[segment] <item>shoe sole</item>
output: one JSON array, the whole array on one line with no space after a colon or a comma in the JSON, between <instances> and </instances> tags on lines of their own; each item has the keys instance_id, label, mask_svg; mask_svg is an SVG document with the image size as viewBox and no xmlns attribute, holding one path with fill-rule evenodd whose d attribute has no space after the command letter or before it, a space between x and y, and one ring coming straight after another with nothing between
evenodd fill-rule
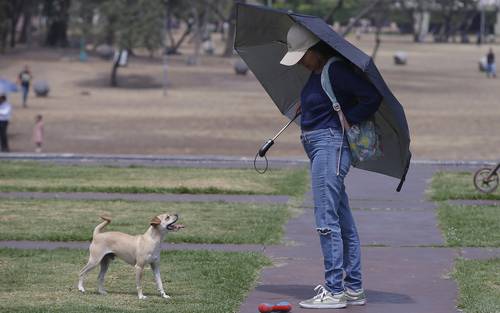
<instances>
[{"instance_id":1,"label":"shoe sole","mask_svg":"<svg viewBox=\"0 0 500 313\"><path fill-rule=\"evenodd\" d=\"M347 307L347 303L337 304L324 304L318 305L310 304L312 305L307 304L303 304L299 303L299 306L303 308L310 309L336 309L345 308Z\"/></svg>"},{"instance_id":2,"label":"shoe sole","mask_svg":"<svg viewBox=\"0 0 500 313\"><path fill-rule=\"evenodd\" d=\"M362 299L364 300L357 300L351 301L347 301L347 304L350 305L358 306L365 305L367 303L366 299Z\"/></svg>"}]
</instances>

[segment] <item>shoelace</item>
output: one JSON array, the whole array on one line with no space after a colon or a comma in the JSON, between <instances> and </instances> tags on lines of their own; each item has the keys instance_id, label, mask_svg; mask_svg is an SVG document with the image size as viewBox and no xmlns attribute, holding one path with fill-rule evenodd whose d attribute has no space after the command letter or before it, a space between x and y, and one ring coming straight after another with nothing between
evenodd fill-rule
<instances>
[{"instance_id":1,"label":"shoelace","mask_svg":"<svg viewBox=\"0 0 500 313\"><path fill-rule=\"evenodd\" d=\"M316 290L317 294L314 298L317 299L319 298L321 302L327 296L329 292L321 285L319 285L315 287L314 290L315 292Z\"/></svg>"}]
</instances>

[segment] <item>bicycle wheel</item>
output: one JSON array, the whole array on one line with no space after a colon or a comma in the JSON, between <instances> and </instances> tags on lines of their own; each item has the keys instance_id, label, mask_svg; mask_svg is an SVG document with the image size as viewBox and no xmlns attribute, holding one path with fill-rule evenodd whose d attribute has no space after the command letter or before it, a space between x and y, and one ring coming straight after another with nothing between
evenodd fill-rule
<instances>
[{"instance_id":1,"label":"bicycle wheel","mask_svg":"<svg viewBox=\"0 0 500 313\"><path fill-rule=\"evenodd\" d=\"M485 193L490 193L494 192L497 188L499 183L499 178L497 173L494 173L488 180L487 178L490 174L492 170L491 168L482 168L477 171L476 172L474 176L474 185L478 191Z\"/></svg>"}]
</instances>

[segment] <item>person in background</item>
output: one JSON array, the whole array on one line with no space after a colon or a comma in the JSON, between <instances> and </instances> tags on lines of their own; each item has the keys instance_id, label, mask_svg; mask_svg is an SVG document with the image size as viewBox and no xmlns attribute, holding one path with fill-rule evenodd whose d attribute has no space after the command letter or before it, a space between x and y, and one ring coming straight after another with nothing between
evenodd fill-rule
<instances>
[{"instance_id":1,"label":"person in background","mask_svg":"<svg viewBox=\"0 0 500 313\"><path fill-rule=\"evenodd\" d=\"M488 78L492 78L490 77L496 78L496 70L495 55L492 48L490 48L488 53L487 56L487 72L486 70L487 76Z\"/></svg>"},{"instance_id":2,"label":"person in background","mask_svg":"<svg viewBox=\"0 0 500 313\"><path fill-rule=\"evenodd\" d=\"M9 152L9 148L7 134L7 129L11 116L12 110L11 106L7 101L7 95L4 90L0 88L0 144L1 152Z\"/></svg>"},{"instance_id":3,"label":"person in background","mask_svg":"<svg viewBox=\"0 0 500 313\"><path fill-rule=\"evenodd\" d=\"M33 131L33 140L36 146L35 151L36 153L40 153L42 152L42 148L44 133L44 124L42 115L38 114L35 119L35 125Z\"/></svg>"},{"instance_id":4,"label":"person in background","mask_svg":"<svg viewBox=\"0 0 500 313\"><path fill-rule=\"evenodd\" d=\"M28 65L25 65L24 69L20 72L18 77L19 85L20 83L22 89L22 93L23 107L26 108L27 106L27 101L29 90L30 84L33 77L29 68Z\"/></svg>"}]
</instances>

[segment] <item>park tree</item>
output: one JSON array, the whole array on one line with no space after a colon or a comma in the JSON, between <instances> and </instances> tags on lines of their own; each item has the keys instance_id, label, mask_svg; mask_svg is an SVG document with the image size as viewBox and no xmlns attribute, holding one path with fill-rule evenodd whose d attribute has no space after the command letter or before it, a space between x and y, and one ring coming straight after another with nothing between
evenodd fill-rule
<instances>
[{"instance_id":1,"label":"park tree","mask_svg":"<svg viewBox=\"0 0 500 313\"><path fill-rule=\"evenodd\" d=\"M22 18L22 24L18 41L20 43L26 44L29 46L31 45L31 41L32 35L31 37L32 27L32 17L39 14L40 0L24 0L25 3L23 7Z\"/></svg>"},{"instance_id":2,"label":"park tree","mask_svg":"<svg viewBox=\"0 0 500 313\"><path fill-rule=\"evenodd\" d=\"M424 14L430 10L433 6L434 2L433 0L396 0L395 3L396 7L401 9L404 13L410 22L411 31L413 35L414 42L419 42L422 40L421 36L422 30L424 23Z\"/></svg>"},{"instance_id":3,"label":"park tree","mask_svg":"<svg viewBox=\"0 0 500 313\"><path fill-rule=\"evenodd\" d=\"M227 36L225 37L226 41L225 50L224 48L223 56L228 57L233 55L234 39L235 35L236 17L236 7L238 3L246 3L246 0L224 0L220 1L208 0L203 0L206 6L214 15L221 25L225 23L229 26Z\"/></svg>"},{"instance_id":4,"label":"park tree","mask_svg":"<svg viewBox=\"0 0 500 313\"><path fill-rule=\"evenodd\" d=\"M447 42L451 39L455 42L455 36L461 27L466 27L469 22L472 23L470 19L474 17L474 14L477 14L477 10L478 0L435 0L436 9L435 11L437 16L441 21L441 26L435 40L442 42Z\"/></svg>"},{"instance_id":5,"label":"park tree","mask_svg":"<svg viewBox=\"0 0 500 313\"><path fill-rule=\"evenodd\" d=\"M9 32L9 22L7 14L8 10L8 3L4 1L0 1L0 52L4 53L7 45L8 36Z\"/></svg>"},{"instance_id":6,"label":"park tree","mask_svg":"<svg viewBox=\"0 0 500 313\"><path fill-rule=\"evenodd\" d=\"M2 10L2 19L0 27L0 34L2 37L2 47L4 51L7 44L7 36L9 36L9 44L11 48L15 47L16 43L16 35L17 25L20 18L24 10L26 4L25 0L3 0L0 2L0 6Z\"/></svg>"},{"instance_id":7,"label":"park tree","mask_svg":"<svg viewBox=\"0 0 500 313\"><path fill-rule=\"evenodd\" d=\"M45 0L43 3L43 15L47 20L47 24L48 28L45 42L48 46L57 47L67 47L69 43L67 34L69 22L69 13L71 2L71 0Z\"/></svg>"},{"instance_id":8,"label":"park tree","mask_svg":"<svg viewBox=\"0 0 500 313\"><path fill-rule=\"evenodd\" d=\"M165 3L161 0L107 0L100 2L96 8L98 17L97 23L98 37L102 38L105 42L116 47L117 51L117 56L115 59L111 70L110 81L111 86L118 86L117 75L120 55L125 51L133 55L133 49L137 47L146 47L152 55L162 44L164 9Z\"/></svg>"}]
</instances>

